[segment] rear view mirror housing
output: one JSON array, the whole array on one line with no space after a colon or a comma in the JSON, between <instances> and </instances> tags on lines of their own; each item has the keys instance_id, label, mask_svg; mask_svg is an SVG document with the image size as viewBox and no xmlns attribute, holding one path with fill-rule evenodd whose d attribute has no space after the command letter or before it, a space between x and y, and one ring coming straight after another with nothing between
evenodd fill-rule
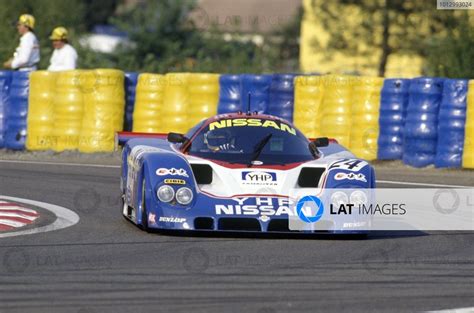
<instances>
[{"instance_id":1,"label":"rear view mirror housing","mask_svg":"<svg viewBox=\"0 0 474 313\"><path fill-rule=\"evenodd\" d=\"M189 139L183 135L184 134L170 132L167 137L167 140L172 143L183 143L187 141Z\"/></svg>"},{"instance_id":2,"label":"rear view mirror housing","mask_svg":"<svg viewBox=\"0 0 474 313\"><path fill-rule=\"evenodd\" d=\"M312 142L314 143L316 147L327 147L329 145L329 141L328 137L319 137L321 138L317 138Z\"/></svg>"},{"instance_id":3,"label":"rear view mirror housing","mask_svg":"<svg viewBox=\"0 0 474 313\"><path fill-rule=\"evenodd\" d=\"M325 147L329 145L329 139L326 137L319 137L321 138L316 138L315 140L310 142L308 145L308 147L312 155L316 158L318 158L320 155L321 154L318 148L319 147Z\"/></svg>"}]
</instances>

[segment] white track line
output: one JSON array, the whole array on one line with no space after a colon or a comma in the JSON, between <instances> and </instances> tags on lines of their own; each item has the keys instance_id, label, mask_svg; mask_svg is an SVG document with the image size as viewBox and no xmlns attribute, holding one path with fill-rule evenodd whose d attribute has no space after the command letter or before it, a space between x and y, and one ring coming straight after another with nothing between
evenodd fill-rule
<instances>
[{"instance_id":1,"label":"white track line","mask_svg":"<svg viewBox=\"0 0 474 313\"><path fill-rule=\"evenodd\" d=\"M112 165L90 164L73 163L51 162L32 161L14 160L0 160L0 163L26 164L48 165L52 165L82 167L107 168L122 168L118 165ZM450 184L437 184L414 182L393 181L383 180L377 180L377 183L392 184L398 185L415 186L437 187L454 188L473 188L474 186L448 185Z\"/></svg>"},{"instance_id":2,"label":"white track line","mask_svg":"<svg viewBox=\"0 0 474 313\"><path fill-rule=\"evenodd\" d=\"M425 311L425 313L474 313L474 307L468 307L464 308L459 308L442 310L430 311Z\"/></svg>"},{"instance_id":3,"label":"white track line","mask_svg":"<svg viewBox=\"0 0 474 313\"><path fill-rule=\"evenodd\" d=\"M403 185L412 186L419 186L438 187L465 188L473 188L474 186L451 185L447 184L436 184L428 183L410 182L390 181L380 180L375 181L378 183L391 184Z\"/></svg>"},{"instance_id":4,"label":"white track line","mask_svg":"<svg viewBox=\"0 0 474 313\"><path fill-rule=\"evenodd\" d=\"M80 219L78 215L74 212L70 210L60 206L32 200L20 198L6 196L0 195L0 199L10 201L18 202L42 208L52 212L57 216L56 220L52 224L45 226L21 231L6 233L0 233L0 238L34 234L47 232L61 229L69 227L74 225L78 223Z\"/></svg>"},{"instance_id":5,"label":"white track line","mask_svg":"<svg viewBox=\"0 0 474 313\"><path fill-rule=\"evenodd\" d=\"M111 165L91 164L72 163L52 162L31 161L15 160L0 160L0 163L27 164L44 165L61 165L65 166L84 167L107 168L120 168L120 166L118 165Z\"/></svg>"}]
</instances>

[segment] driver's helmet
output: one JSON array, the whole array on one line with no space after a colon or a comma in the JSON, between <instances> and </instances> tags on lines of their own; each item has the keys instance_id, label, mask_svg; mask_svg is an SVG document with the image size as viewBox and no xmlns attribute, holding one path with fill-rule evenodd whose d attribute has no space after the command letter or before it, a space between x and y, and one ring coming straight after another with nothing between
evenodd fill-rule
<instances>
[{"instance_id":1,"label":"driver's helmet","mask_svg":"<svg viewBox=\"0 0 474 313\"><path fill-rule=\"evenodd\" d=\"M230 130L226 129L216 129L208 131L204 135L204 142L208 147L211 151L225 150L233 147L235 143L235 139L232 135Z\"/></svg>"}]
</instances>

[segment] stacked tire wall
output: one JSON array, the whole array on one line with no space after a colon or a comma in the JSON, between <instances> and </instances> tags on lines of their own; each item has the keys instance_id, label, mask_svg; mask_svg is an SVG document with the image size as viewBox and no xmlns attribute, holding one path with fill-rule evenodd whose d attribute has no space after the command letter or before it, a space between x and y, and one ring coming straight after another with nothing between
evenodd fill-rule
<instances>
[{"instance_id":1,"label":"stacked tire wall","mask_svg":"<svg viewBox=\"0 0 474 313\"><path fill-rule=\"evenodd\" d=\"M406 79L385 79L381 93L379 120L379 128L378 147L377 158L380 160L401 160L403 156L403 132L405 124L406 113L409 97L409 88L410 80Z\"/></svg>"},{"instance_id":2,"label":"stacked tire wall","mask_svg":"<svg viewBox=\"0 0 474 313\"><path fill-rule=\"evenodd\" d=\"M277 116L295 124L308 138L325 137L335 138L358 157L370 160L402 160L405 164L416 167L429 166L459 168L474 168L474 111L474 87L472 81L423 77L409 80L337 75L299 75L289 74L255 75L250 74L226 75L203 73L135 74L109 69L67 71L55 73L40 71L30 73L6 71L0 72L0 148L56 151L75 150L86 153L110 151L114 149L115 133L123 129L150 133L185 132L205 118L218 114L252 111Z\"/></svg>"},{"instance_id":3,"label":"stacked tire wall","mask_svg":"<svg viewBox=\"0 0 474 313\"><path fill-rule=\"evenodd\" d=\"M322 110L321 106L324 93L324 82L322 76L311 76L298 76L295 78L294 105L294 120L295 126L299 128L307 137L312 138L321 137L321 126Z\"/></svg>"},{"instance_id":4,"label":"stacked tire wall","mask_svg":"<svg viewBox=\"0 0 474 313\"><path fill-rule=\"evenodd\" d=\"M438 137L436 155L434 163L436 167L450 167L454 168L461 167L462 163L462 157L464 145L464 139L466 116L468 80L449 79L444 81L442 99L438 116Z\"/></svg>"},{"instance_id":5,"label":"stacked tire wall","mask_svg":"<svg viewBox=\"0 0 474 313\"><path fill-rule=\"evenodd\" d=\"M58 152L68 150L78 150L86 153L114 151L115 133L123 129L124 110L125 106L124 75L122 71L107 69L98 69L96 70L77 70L54 73L45 71L37 71L30 74L31 83L29 96L28 115L28 133L26 145L29 150L53 150Z\"/></svg>"},{"instance_id":6,"label":"stacked tire wall","mask_svg":"<svg viewBox=\"0 0 474 313\"><path fill-rule=\"evenodd\" d=\"M160 131L161 119L161 109L163 105L164 90L165 84L165 76L157 74L144 73L139 75L136 92L136 98L133 115L133 132L157 133Z\"/></svg>"},{"instance_id":7,"label":"stacked tire wall","mask_svg":"<svg viewBox=\"0 0 474 313\"><path fill-rule=\"evenodd\" d=\"M54 113L54 109L53 98L55 86L56 73L47 71L35 71L30 74L30 87L28 108L26 148L29 150L46 150L52 148L52 142L51 137L53 129Z\"/></svg>"},{"instance_id":8,"label":"stacked tire wall","mask_svg":"<svg viewBox=\"0 0 474 313\"><path fill-rule=\"evenodd\" d=\"M321 136L333 138L337 139L339 143L346 147L349 147L350 141L352 110L353 82L353 77L347 76L342 76L331 75L324 77L324 94L321 106L322 114L320 132Z\"/></svg>"},{"instance_id":9,"label":"stacked tire wall","mask_svg":"<svg viewBox=\"0 0 474 313\"><path fill-rule=\"evenodd\" d=\"M133 128L133 115L136 93L136 88L138 81L138 73L132 72L126 72L124 77L125 81L124 80L125 90L125 116L123 129L130 132Z\"/></svg>"},{"instance_id":10,"label":"stacked tire wall","mask_svg":"<svg viewBox=\"0 0 474 313\"><path fill-rule=\"evenodd\" d=\"M204 119L217 114L217 105L219 97L219 74L199 73L195 74L190 74L189 81L189 103L188 120L186 132L191 125L195 125Z\"/></svg>"},{"instance_id":11,"label":"stacked tire wall","mask_svg":"<svg viewBox=\"0 0 474 313\"><path fill-rule=\"evenodd\" d=\"M84 99L84 111L82 119L78 148L80 152L88 153L114 150L114 140L116 132L121 131L123 128L125 101L124 82L124 74L122 71L110 69L99 69L83 73L82 87Z\"/></svg>"},{"instance_id":12,"label":"stacked tire wall","mask_svg":"<svg viewBox=\"0 0 474 313\"><path fill-rule=\"evenodd\" d=\"M274 74L269 88L269 99L267 111L267 114L278 116L291 122L293 121L294 101L295 94L294 89L294 84L295 74Z\"/></svg>"},{"instance_id":13,"label":"stacked tire wall","mask_svg":"<svg viewBox=\"0 0 474 313\"><path fill-rule=\"evenodd\" d=\"M11 84L9 88L9 96L5 108L4 118L5 120L4 145L6 148L14 150L23 150L25 147L25 143L27 131L28 93L29 95L29 72L20 71L12 72Z\"/></svg>"},{"instance_id":14,"label":"stacked tire wall","mask_svg":"<svg viewBox=\"0 0 474 313\"><path fill-rule=\"evenodd\" d=\"M84 97L81 85L83 78L84 71L76 70L70 71L59 72L56 77L54 97L53 101L54 109L54 115L51 147L54 151L75 150L78 146L84 109Z\"/></svg>"},{"instance_id":15,"label":"stacked tire wall","mask_svg":"<svg viewBox=\"0 0 474 313\"><path fill-rule=\"evenodd\" d=\"M469 89L467 99L467 110L465 128L465 134L463 156L462 163L463 167L468 168L474 169L474 80L469 81Z\"/></svg>"},{"instance_id":16,"label":"stacked tire wall","mask_svg":"<svg viewBox=\"0 0 474 313\"><path fill-rule=\"evenodd\" d=\"M270 85L272 81L272 75L259 75L243 74L241 80L241 100L240 111L245 112L249 111L252 112L257 112L261 114L264 114L268 112L269 95Z\"/></svg>"},{"instance_id":17,"label":"stacked tire wall","mask_svg":"<svg viewBox=\"0 0 474 313\"><path fill-rule=\"evenodd\" d=\"M241 111L241 100L242 96L241 87L241 75L221 75L219 79L220 90L219 91L218 106L217 110L219 114L233 113Z\"/></svg>"},{"instance_id":18,"label":"stacked tire wall","mask_svg":"<svg viewBox=\"0 0 474 313\"><path fill-rule=\"evenodd\" d=\"M5 120L5 110L7 105L8 99L9 86L10 86L12 72L8 71L0 71L0 148L4 147Z\"/></svg>"},{"instance_id":19,"label":"stacked tire wall","mask_svg":"<svg viewBox=\"0 0 474 313\"><path fill-rule=\"evenodd\" d=\"M217 105L219 98L219 75L208 73L171 73L166 75L148 74L141 74L138 81L134 114L134 125L133 130L136 132L148 132L163 133L172 132L185 133L192 126L204 119L217 113Z\"/></svg>"},{"instance_id":20,"label":"stacked tire wall","mask_svg":"<svg viewBox=\"0 0 474 313\"><path fill-rule=\"evenodd\" d=\"M408 165L415 167L423 167L434 164L436 153L438 133L438 115L442 97L443 83L442 79L432 78L416 78L410 83L409 98L406 121L404 129L404 147L403 162Z\"/></svg>"},{"instance_id":21,"label":"stacked tire wall","mask_svg":"<svg viewBox=\"0 0 474 313\"><path fill-rule=\"evenodd\" d=\"M379 121L380 99L380 95L383 83L383 79L375 77L361 77L354 80L353 86L351 127L350 136L350 143L349 148L357 157L369 160L375 160L377 157L377 142L379 134Z\"/></svg>"}]
</instances>

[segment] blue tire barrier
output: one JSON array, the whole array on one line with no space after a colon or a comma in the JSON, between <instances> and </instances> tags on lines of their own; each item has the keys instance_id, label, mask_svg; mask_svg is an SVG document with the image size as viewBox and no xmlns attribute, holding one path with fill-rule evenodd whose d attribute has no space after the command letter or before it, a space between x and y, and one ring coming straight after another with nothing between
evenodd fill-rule
<instances>
[{"instance_id":1,"label":"blue tire barrier","mask_svg":"<svg viewBox=\"0 0 474 313\"><path fill-rule=\"evenodd\" d=\"M4 83L3 85L5 90L8 92L9 87L11 83L12 73L14 72L10 71L0 71L0 83Z\"/></svg>"},{"instance_id":2,"label":"blue tire barrier","mask_svg":"<svg viewBox=\"0 0 474 313\"><path fill-rule=\"evenodd\" d=\"M10 71L0 71L0 148L4 148L4 143L5 121L5 107L8 100L8 93L11 80L11 76L12 72Z\"/></svg>"},{"instance_id":3,"label":"blue tire barrier","mask_svg":"<svg viewBox=\"0 0 474 313\"><path fill-rule=\"evenodd\" d=\"M381 160L397 160L402 159L403 151L403 132L409 96L409 91L410 79L385 79L381 93L381 97L379 121L379 128L378 149L377 158Z\"/></svg>"},{"instance_id":4,"label":"blue tire barrier","mask_svg":"<svg viewBox=\"0 0 474 313\"><path fill-rule=\"evenodd\" d=\"M296 75L292 74L273 74L272 81L269 90L268 114L277 116L293 123L294 97L294 79Z\"/></svg>"},{"instance_id":5,"label":"blue tire barrier","mask_svg":"<svg viewBox=\"0 0 474 313\"><path fill-rule=\"evenodd\" d=\"M5 141L4 143L6 148L14 150L22 150L25 148L25 144L27 125L28 99L29 87L29 72L23 71L17 71L12 73L12 78L9 93L9 99L5 108Z\"/></svg>"},{"instance_id":6,"label":"blue tire barrier","mask_svg":"<svg viewBox=\"0 0 474 313\"><path fill-rule=\"evenodd\" d=\"M4 123L4 113L5 103L7 99L7 96L4 90L5 89L5 81L0 80L0 148L3 148L4 144L4 128L5 130Z\"/></svg>"},{"instance_id":7,"label":"blue tire barrier","mask_svg":"<svg viewBox=\"0 0 474 313\"><path fill-rule=\"evenodd\" d=\"M468 80L454 79L448 79L444 81L442 99L439 110L438 131L438 137L435 161L435 167L443 167L458 168L462 167L462 158L464 143L465 124L466 118L467 100Z\"/></svg>"},{"instance_id":8,"label":"blue tire barrier","mask_svg":"<svg viewBox=\"0 0 474 313\"><path fill-rule=\"evenodd\" d=\"M430 78L424 77L411 80L409 91L409 100L404 131L404 143L403 162L408 165L415 167L424 167L433 164L435 159L436 153L438 133L438 115L442 97L443 85L443 80L439 78Z\"/></svg>"},{"instance_id":9,"label":"blue tire barrier","mask_svg":"<svg viewBox=\"0 0 474 313\"><path fill-rule=\"evenodd\" d=\"M261 114L265 114L268 112L269 92L270 86L272 79L272 75L259 75L243 74L241 81L241 111L246 112L250 109L251 112L257 112ZM250 94L250 107L249 104L249 92Z\"/></svg>"},{"instance_id":10,"label":"blue tire barrier","mask_svg":"<svg viewBox=\"0 0 474 313\"><path fill-rule=\"evenodd\" d=\"M124 82L125 86L125 105L124 130L127 131L131 131L133 127L133 115L135 99L136 91L136 87L138 80L138 73L134 72L125 72L125 78Z\"/></svg>"},{"instance_id":11,"label":"blue tire barrier","mask_svg":"<svg viewBox=\"0 0 474 313\"><path fill-rule=\"evenodd\" d=\"M241 79L240 75L221 75L219 79L219 98L217 110L218 114L233 113L237 112L241 110L241 85Z\"/></svg>"}]
</instances>

